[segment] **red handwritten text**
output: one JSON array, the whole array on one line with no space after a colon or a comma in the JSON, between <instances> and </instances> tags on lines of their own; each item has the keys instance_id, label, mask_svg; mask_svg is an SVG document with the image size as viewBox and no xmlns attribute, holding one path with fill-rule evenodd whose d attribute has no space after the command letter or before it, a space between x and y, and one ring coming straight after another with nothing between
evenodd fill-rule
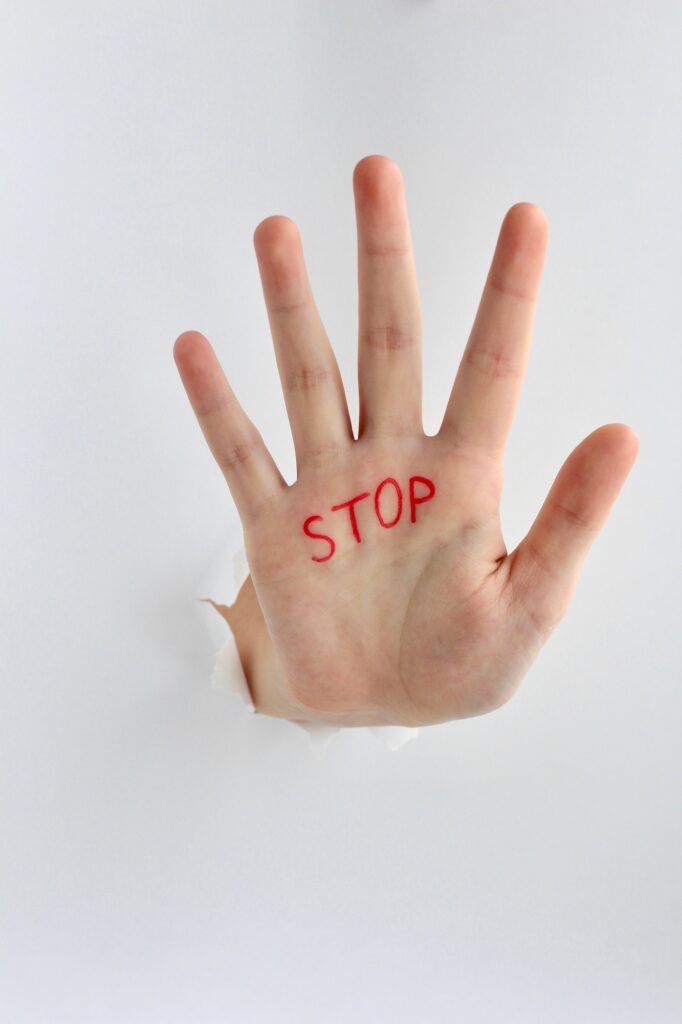
<instances>
[{"instance_id":1,"label":"red handwritten text","mask_svg":"<svg viewBox=\"0 0 682 1024\"><path fill-rule=\"evenodd\" d=\"M388 530L396 526L402 517L403 507L403 492L397 480L392 477L387 477L379 483L374 492L374 513L380 526ZM422 476L411 476L408 481L408 497L411 523L415 524L417 520L417 507L430 501L434 498L436 491L434 481ZM310 515L304 522L302 528L305 535L313 540L326 542L328 549L325 554L310 555L313 561L324 562L332 558L336 550L336 544L333 538L326 533L318 532L311 529L311 524L317 522L324 523L323 515ZM370 496L370 492L363 492L343 502L330 507L330 512L340 512L346 509L351 532L357 543L362 543L362 539L356 506ZM395 503L391 502L390 491L394 491ZM392 515L389 510L394 503L395 509ZM382 496L387 488L386 498Z\"/></svg>"}]
</instances>

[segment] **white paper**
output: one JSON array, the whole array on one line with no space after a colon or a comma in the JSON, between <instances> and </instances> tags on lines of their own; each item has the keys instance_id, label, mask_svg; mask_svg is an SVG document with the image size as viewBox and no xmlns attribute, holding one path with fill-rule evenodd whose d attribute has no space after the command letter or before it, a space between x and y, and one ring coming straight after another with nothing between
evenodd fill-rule
<instances>
[{"instance_id":1,"label":"white paper","mask_svg":"<svg viewBox=\"0 0 682 1024\"><path fill-rule=\"evenodd\" d=\"M206 626L216 649L215 661L210 680L212 687L239 695L245 713L255 713L254 707L233 634L229 624L209 601L224 605L232 605L249 573L240 521L234 518L228 528L220 556L205 575L200 587L201 606L205 611ZM369 732L390 750L397 750L419 733L418 727L389 726L359 727L360 731ZM322 723L305 723L269 717L271 721L280 721L285 728L295 725L308 733L311 749L324 750L341 727Z\"/></svg>"}]
</instances>

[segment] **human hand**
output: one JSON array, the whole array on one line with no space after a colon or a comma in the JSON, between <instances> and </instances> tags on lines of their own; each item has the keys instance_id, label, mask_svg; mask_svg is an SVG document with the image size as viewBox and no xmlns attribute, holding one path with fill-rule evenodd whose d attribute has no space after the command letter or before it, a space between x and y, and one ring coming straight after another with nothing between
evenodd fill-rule
<instances>
[{"instance_id":1,"label":"human hand","mask_svg":"<svg viewBox=\"0 0 682 1024\"><path fill-rule=\"evenodd\" d=\"M339 370L309 287L298 230L290 218L268 216L255 230L254 243L296 454L298 479L289 486L235 397L208 341L199 332L183 332L174 345L174 355L185 389L213 455L224 474L240 515L251 576L228 618L234 629L257 711L281 717L346 725L422 725L486 713L508 701L569 605L583 561L607 517L639 450L638 436L625 424L608 423L589 434L566 459L528 533L510 554L505 547L499 517L504 451L526 365L547 238L546 216L529 202L513 205L504 218L485 287L438 434L425 436L421 412L421 313L401 171L392 160L370 155L359 162L353 173L358 239L360 417L355 440Z\"/></svg>"}]
</instances>

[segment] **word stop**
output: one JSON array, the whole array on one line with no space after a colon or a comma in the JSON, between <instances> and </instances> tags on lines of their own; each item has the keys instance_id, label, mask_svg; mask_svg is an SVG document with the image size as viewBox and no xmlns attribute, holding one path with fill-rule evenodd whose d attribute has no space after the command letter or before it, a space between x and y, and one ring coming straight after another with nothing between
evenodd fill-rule
<instances>
[{"instance_id":1,"label":"word stop","mask_svg":"<svg viewBox=\"0 0 682 1024\"><path fill-rule=\"evenodd\" d=\"M377 520L382 528L389 529L395 527L402 517L403 509L403 493L396 478L388 477L381 481L374 493L374 512ZM408 484L408 496L411 524L417 523L417 506L432 500L435 494L435 485L430 479L420 476L410 476ZM311 524L324 521L322 515L312 515L305 520L302 529L306 536L315 540L323 541L329 546L325 555L311 555L313 561L324 562L332 558L336 549L335 541L329 535L311 530ZM372 496L370 492L363 492L346 501L331 507L330 512L340 512L347 509L348 520L357 544L362 542L355 505ZM384 496L386 489L394 493L394 502L390 503L394 509L393 514L387 518L386 507L389 503L389 498Z\"/></svg>"}]
</instances>

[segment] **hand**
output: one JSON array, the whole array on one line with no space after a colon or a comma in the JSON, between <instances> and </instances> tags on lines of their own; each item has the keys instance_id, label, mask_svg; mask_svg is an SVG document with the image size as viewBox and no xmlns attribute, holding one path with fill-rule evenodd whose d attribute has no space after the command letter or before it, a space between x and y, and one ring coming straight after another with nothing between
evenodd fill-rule
<instances>
[{"instance_id":1,"label":"hand","mask_svg":"<svg viewBox=\"0 0 682 1024\"><path fill-rule=\"evenodd\" d=\"M236 400L208 341L199 332L183 332L175 343L174 356L191 404L240 513L251 575L227 617L233 626L257 711L290 719L352 725L385 724L421 725L482 714L503 705L515 692L535 657L569 605L584 558L602 527L638 452L638 437L628 426L614 422L596 429L567 457L526 537L508 554L499 521L504 449L524 375L547 239L547 222L540 208L527 202L513 205L504 217L487 281L438 434L425 436L421 412L421 313L402 178L398 165L381 155L360 160L353 173L358 239L360 425L355 439L339 370L310 290L297 227L285 216L270 216L255 228L254 243L296 453L297 481L287 485L257 431Z\"/></svg>"}]
</instances>

